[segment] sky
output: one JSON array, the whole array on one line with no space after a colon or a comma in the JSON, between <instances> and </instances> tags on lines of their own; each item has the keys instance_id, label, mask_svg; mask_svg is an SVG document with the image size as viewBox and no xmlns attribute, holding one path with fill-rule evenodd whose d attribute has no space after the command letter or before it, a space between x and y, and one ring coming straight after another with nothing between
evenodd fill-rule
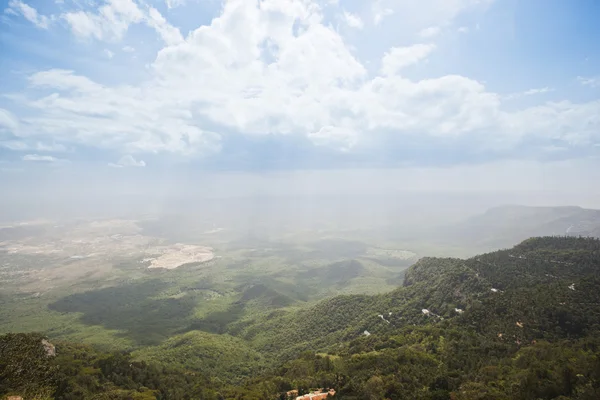
<instances>
[{"instance_id":1,"label":"sky","mask_svg":"<svg viewBox=\"0 0 600 400\"><path fill-rule=\"evenodd\" d=\"M7 188L30 186L50 180L86 182L130 177L125 186L175 174L195 178L201 173L281 174L308 171L367 171L384 186L404 185L427 190L441 186L455 190L499 189L512 190L563 188L583 194L596 190L600 167L600 7L598 0L63 0L0 0L0 186ZM348 187L358 183L348 172ZM329 188L335 177L320 186Z\"/></svg>"}]
</instances>

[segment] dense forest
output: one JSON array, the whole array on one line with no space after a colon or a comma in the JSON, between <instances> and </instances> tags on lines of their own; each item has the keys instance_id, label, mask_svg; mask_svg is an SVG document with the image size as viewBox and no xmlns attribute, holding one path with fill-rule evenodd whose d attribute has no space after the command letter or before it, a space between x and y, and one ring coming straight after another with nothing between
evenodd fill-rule
<instances>
[{"instance_id":1,"label":"dense forest","mask_svg":"<svg viewBox=\"0 0 600 400\"><path fill-rule=\"evenodd\" d=\"M151 354L105 351L81 344L54 342L56 354L48 354L44 334L10 334L0 337L0 396L12 394L35 399L285 399L289 390L297 390L301 394L314 389L334 388L338 398L374 400L379 399L442 399L463 400L482 399L600 399L600 241L596 239L565 237L531 238L515 247L466 259L424 258L406 272L402 286L387 294L337 296L307 307L270 310L248 319L222 324L219 329L224 342L212 346L200 331L187 333L181 340L167 340ZM239 348L239 355L216 365L211 354L232 347Z\"/></svg>"}]
</instances>

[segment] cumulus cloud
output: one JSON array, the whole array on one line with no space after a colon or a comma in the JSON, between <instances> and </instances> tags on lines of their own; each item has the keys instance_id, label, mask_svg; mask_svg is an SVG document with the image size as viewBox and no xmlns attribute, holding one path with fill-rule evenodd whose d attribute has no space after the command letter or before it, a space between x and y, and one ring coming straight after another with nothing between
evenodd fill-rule
<instances>
[{"instance_id":1,"label":"cumulus cloud","mask_svg":"<svg viewBox=\"0 0 600 400\"><path fill-rule=\"evenodd\" d=\"M19 0L10 0L6 11L10 12L14 14L20 14L26 19L37 27L43 29L48 29L50 22L50 18L44 15L40 15L36 9L25 3Z\"/></svg>"},{"instance_id":2,"label":"cumulus cloud","mask_svg":"<svg viewBox=\"0 0 600 400\"><path fill-rule=\"evenodd\" d=\"M100 40L118 41L122 38L132 24L143 23L154 29L167 44L176 44L183 40L178 29L172 26L154 7L142 8L133 0L106 0L105 4L101 6L95 11L76 11L63 13L62 17L69 25L73 33L80 38L94 38Z\"/></svg>"},{"instance_id":3,"label":"cumulus cloud","mask_svg":"<svg viewBox=\"0 0 600 400\"><path fill-rule=\"evenodd\" d=\"M168 0L164 1L166 2L168 8L173 8L181 6L185 4L186 2L186 0Z\"/></svg>"},{"instance_id":4,"label":"cumulus cloud","mask_svg":"<svg viewBox=\"0 0 600 400\"><path fill-rule=\"evenodd\" d=\"M426 28L422 29L419 33L419 37L420 36L424 38L431 38L436 36L441 32L441 28L436 26L431 27Z\"/></svg>"},{"instance_id":5,"label":"cumulus cloud","mask_svg":"<svg viewBox=\"0 0 600 400\"><path fill-rule=\"evenodd\" d=\"M106 87L68 70L49 70L33 74L29 80L32 87L50 90L50 94L28 101L29 107L38 111L36 115L26 119L27 125L35 128L35 134L49 136L56 140L91 145L102 148L123 148L127 151L166 152L174 152L186 155L208 153L220 150L220 135L199 128L190 109L190 105L177 96L176 92L163 88L158 85L139 88L127 86L117 87ZM57 95L56 90L62 91L62 95Z\"/></svg>"},{"instance_id":6,"label":"cumulus cloud","mask_svg":"<svg viewBox=\"0 0 600 400\"><path fill-rule=\"evenodd\" d=\"M61 16L70 26L74 34L84 38L109 39L121 39L123 35L127 30L130 24L142 21L144 16L143 12L133 0L109 0L95 12L91 11L84 11L66 12Z\"/></svg>"},{"instance_id":7,"label":"cumulus cloud","mask_svg":"<svg viewBox=\"0 0 600 400\"><path fill-rule=\"evenodd\" d=\"M183 38L179 30L168 23L166 19L161 15L159 11L152 7L150 7L148 13L147 19L147 23L150 27L154 28L167 45L174 45L182 42Z\"/></svg>"},{"instance_id":8,"label":"cumulus cloud","mask_svg":"<svg viewBox=\"0 0 600 400\"><path fill-rule=\"evenodd\" d=\"M376 0L372 6L373 22L376 25L380 24L380 23L385 17L390 16L395 13L393 9L384 5L384 1L380 0Z\"/></svg>"},{"instance_id":9,"label":"cumulus cloud","mask_svg":"<svg viewBox=\"0 0 600 400\"><path fill-rule=\"evenodd\" d=\"M134 156L128 155L124 155L126 156L121 157L117 163L109 163L108 165L111 167L119 168L128 167L145 167L146 163L142 160L135 160Z\"/></svg>"},{"instance_id":10,"label":"cumulus cloud","mask_svg":"<svg viewBox=\"0 0 600 400\"><path fill-rule=\"evenodd\" d=\"M364 25L363 21L359 16L346 11L344 11L343 15L346 23L349 27L359 29L363 29Z\"/></svg>"},{"instance_id":11,"label":"cumulus cloud","mask_svg":"<svg viewBox=\"0 0 600 400\"><path fill-rule=\"evenodd\" d=\"M435 45L431 44L417 44L407 47L394 47L383 56L381 71L383 75L392 75L406 67L415 64L424 59L435 49Z\"/></svg>"},{"instance_id":12,"label":"cumulus cloud","mask_svg":"<svg viewBox=\"0 0 600 400\"><path fill-rule=\"evenodd\" d=\"M114 0L94 10L70 12L90 21L90 27L69 25L77 36L109 39L123 36L131 23L145 23L156 31L164 46L148 64L146 73L139 84L107 84L71 70L55 69L30 74L22 105L28 109L18 124L21 134L41 142L53 140L133 153L172 153L193 157L220 152L228 134L245 135L295 135L316 145L346 152L385 147L388 142L440 140L460 146L510 150L524 141L558 141L572 145L598 141L600 129L600 103L555 102L519 110L507 110L502 106L506 98L489 90L482 82L459 75L432 76L426 79L409 79L408 67L421 64L437 50L435 44L423 43L390 48L380 56L381 67L368 69L350 44L327 20L320 5L310 0L266 0L262 1L230 0L224 3L220 14L208 24L198 27L184 36L152 7L143 8L129 0ZM394 6L394 18L406 15L415 16L413 35L433 36L437 27L448 27L448 21L466 7L490 3L486 0L424 0L425 6L412 2L395 2L379 0L373 3L373 13L390 16ZM520 96L530 96L551 91L550 87L525 90ZM15 126L15 118L3 116L0 109L0 124ZM112 166L141 163L130 156ZM411 12L412 7L430 8L431 13Z\"/></svg>"}]
</instances>

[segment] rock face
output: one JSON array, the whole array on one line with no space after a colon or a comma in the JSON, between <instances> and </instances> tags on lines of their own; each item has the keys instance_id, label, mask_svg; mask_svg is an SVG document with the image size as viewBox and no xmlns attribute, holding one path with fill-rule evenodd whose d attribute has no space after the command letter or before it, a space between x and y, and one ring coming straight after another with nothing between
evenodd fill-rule
<instances>
[{"instance_id":1,"label":"rock face","mask_svg":"<svg viewBox=\"0 0 600 400\"><path fill-rule=\"evenodd\" d=\"M44 347L45 350L48 357L52 357L56 356L56 350L54 345L49 342L45 339L44 338L41 342Z\"/></svg>"}]
</instances>

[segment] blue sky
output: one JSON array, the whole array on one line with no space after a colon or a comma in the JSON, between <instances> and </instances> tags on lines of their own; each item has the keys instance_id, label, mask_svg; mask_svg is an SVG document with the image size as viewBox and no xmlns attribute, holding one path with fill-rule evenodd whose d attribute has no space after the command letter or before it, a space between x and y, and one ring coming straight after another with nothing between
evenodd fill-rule
<instances>
[{"instance_id":1,"label":"blue sky","mask_svg":"<svg viewBox=\"0 0 600 400\"><path fill-rule=\"evenodd\" d=\"M600 149L600 2L593 0L337 0L61 0L1 0L0 11L0 175L35 168L90 168L152 170L179 168L209 170L263 171L304 169L464 167L515 161L542 164L571 162L595 168Z\"/></svg>"}]
</instances>

